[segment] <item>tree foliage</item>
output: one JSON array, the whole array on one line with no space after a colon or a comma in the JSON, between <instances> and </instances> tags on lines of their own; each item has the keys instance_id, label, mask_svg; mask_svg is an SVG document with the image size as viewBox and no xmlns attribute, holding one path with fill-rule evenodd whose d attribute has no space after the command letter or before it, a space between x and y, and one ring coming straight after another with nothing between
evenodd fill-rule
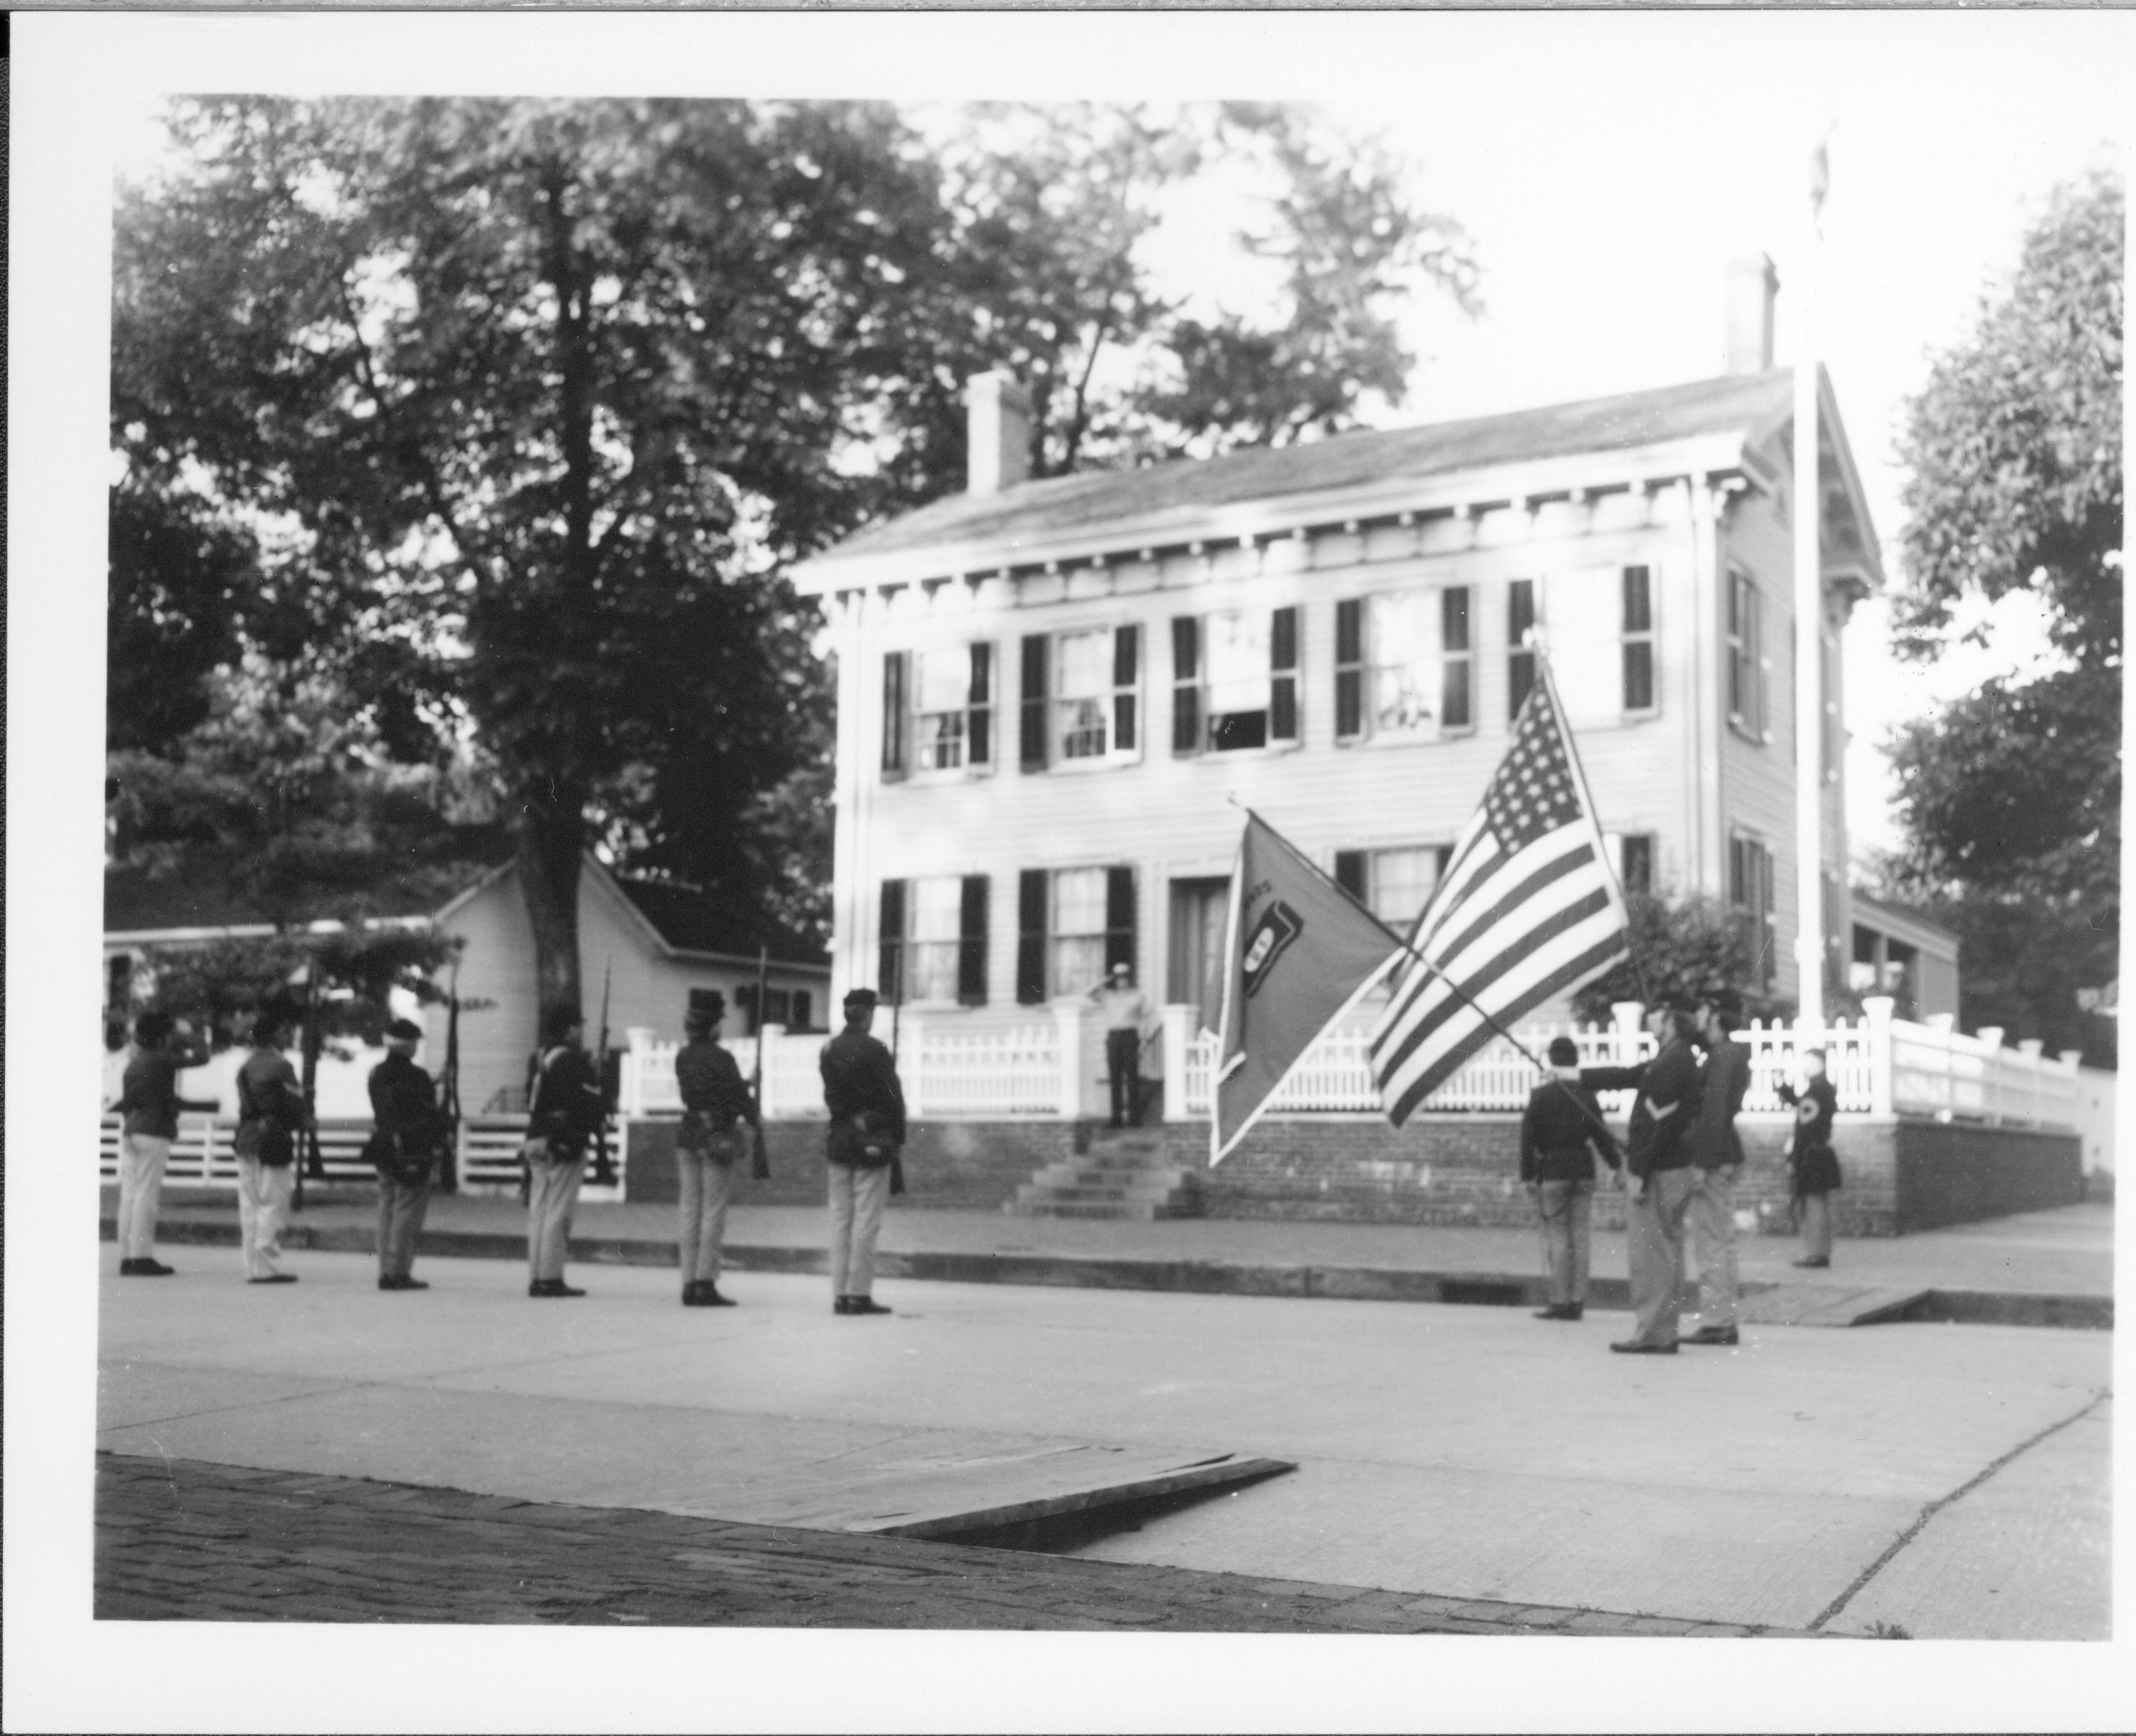
<instances>
[{"instance_id":1,"label":"tree foliage","mask_svg":"<svg viewBox=\"0 0 2136 1736\"><path fill-rule=\"evenodd\" d=\"M1607 1024L1613 1003L1634 1001L1652 1005L1702 1002L1724 997L1735 1002L1746 1016L1774 1016L1780 1010L1753 987L1750 953L1744 929L1737 916L1718 900L1695 895L1673 900L1634 893L1628 899L1630 957L1576 992L1572 1001L1575 1016L1585 1023Z\"/></svg>"},{"instance_id":2,"label":"tree foliage","mask_svg":"<svg viewBox=\"0 0 2136 1736\"><path fill-rule=\"evenodd\" d=\"M1468 295L1473 273L1454 226L1405 202L1396 165L1289 110L978 109L959 118L945 143L882 105L632 100L573 102L216 98L174 106L178 170L121 200L114 255L113 430L124 476L114 493L114 668L142 697L114 727L114 745L177 768L125 764L121 779L171 827L243 834L245 803L216 755L215 684L248 652L325 673L393 764L438 767L475 744L509 823L535 930L541 1005L576 1005L575 882L583 850L602 841L627 868L672 875L803 924L823 913L832 690L810 645L818 621L783 580L784 566L871 518L943 493L964 473L964 381L989 366L1016 371L1038 397L1037 472L1333 430L1372 392L1398 399L1406 369L1389 312L1409 273ZM1156 292L1136 250L1168 190L1222 148L1263 152L1278 192L1255 245L1288 269L1287 301L1270 322L1194 325ZM330 796L314 827L274 829L282 861L331 866L337 817Z\"/></svg>"},{"instance_id":3,"label":"tree foliage","mask_svg":"<svg viewBox=\"0 0 2136 1736\"><path fill-rule=\"evenodd\" d=\"M2077 993L2114 981L2119 928L2123 490L2121 451L2123 192L2117 181L2100 177L2058 193L2024 244L2019 269L2004 294L1985 304L1973 337L1939 358L1910 410L1902 453L1912 473L1906 486L1905 583L1894 609L1895 642L1902 656L1939 655L1959 603L2028 591L2044 606L2058 663L2043 673L1997 680L1897 731L1891 746L1905 841L1886 890L1955 930L1961 938L1961 1021L2111 1060L2111 1026L2080 1009Z\"/></svg>"}]
</instances>

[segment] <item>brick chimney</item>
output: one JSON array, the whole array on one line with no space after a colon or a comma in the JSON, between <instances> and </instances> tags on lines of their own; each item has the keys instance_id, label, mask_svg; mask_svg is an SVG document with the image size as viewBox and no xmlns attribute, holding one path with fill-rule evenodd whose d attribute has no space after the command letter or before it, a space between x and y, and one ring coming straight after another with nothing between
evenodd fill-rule
<instances>
[{"instance_id":1,"label":"brick chimney","mask_svg":"<svg viewBox=\"0 0 2136 1736\"><path fill-rule=\"evenodd\" d=\"M1027 393L1010 373L999 370L978 374L968 381L965 395L968 409L968 492L973 496L991 495L1027 479L1032 405Z\"/></svg>"},{"instance_id":2,"label":"brick chimney","mask_svg":"<svg viewBox=\"0 0 2136 1736\"><path fill-rule=\"evenodd\" d=\"M1726 372L1731 376L1766 372L1773 366L1774 302L1779 282L1770 259L1763 254L1738 255L1729 262L1726 281Z\"/></svg>"}]
</instances>

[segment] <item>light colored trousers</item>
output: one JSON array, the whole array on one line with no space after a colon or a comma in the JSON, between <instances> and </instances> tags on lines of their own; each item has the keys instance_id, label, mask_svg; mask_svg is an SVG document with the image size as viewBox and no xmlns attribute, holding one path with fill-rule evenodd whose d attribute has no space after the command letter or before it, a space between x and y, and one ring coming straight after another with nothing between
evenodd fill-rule
<instances>
[{"instance_id":1,"label":"light colored trousers","mask_svg":"<svg viewBox=\"0 0 2136 1736\"><path fill-rule=\"evenodd\" d=\"M1699 1277L1701 1327L1731 1328L1737 1325L1739 1276L1733 1200L1737 1171L1733 1166L1692 1171L1697 1181L1687 1215L1692 1256Z\"/></svg>"},{"instance_id":2,"label":"light colored trousers","mask_svg":"<svg viewBox=\"0 0 2136 1736\"><path fill-rule=\"evenodd\" d=\"M252 1279L274 1276L280 1269L280 1238L286 1224L295 1181L295 1163L269 1166L254 1158L238 1157L240 1234L247 1277Z\"/></svg>"},{"instance_id":3,"label":"light colored trousers","mask_svg":"<svg viewBox=\"0 0 2136 1736\"><path fill-rule=\"evenodd\" d=\"M1661 1170L1648 1177L1643 1195L1632 1200L1628 1214L1629 1284L1637 1323L1631 1341L1645 1344L1672 1344L1677 1341L1682 1279L1686 1214L1697 1181L1692 1169Z\"/></svg>"},{"instance_id":4,"label":"light colored trousers","mask_svg":"<svg viewBox=\"0 0 2136 1736\"><path fill-rule=\"evenodd\" d=\"M1830 1259L1833 1239L1830 1200L1828 1193L1812 1193L1801 1195L1799 1201L1802 1234L1807 1257Z\"/></svg>"},{"instance_id":5,"label":"light colored trousers","mask_svg":"<svg viewBox=\"0 0 2136 1736\"><path fill-rule=\"evenodd\" d=\"M1584 1302L1590 1268L1592 1202L1595 1186L1592 1181L1541 1181L1536 1196L1549 1302L1557 1306Z\"/></svg>"},{"instance_id":6,"label":"light colored trousers","mask_svg":"<svg viewBox=\"0 0 2136 1736\"><path fill-rule=\"evenodd\" d=\"M891 1171L887 1166L871 1169L831 1162L828 1166L831 1228L831 1265L834 1296L871 1296L876 1246L890 1184Z\"/></svg>"},{"instance_id":7,"label":"light colored trousers","mask_svg":"<svg viewBox=\"0 0 2136 1736\"><path fill-rule=\"evenodd\" d=\"M536 1282L561 1279L564 1274L571 1221L584 1172L584 1154L575 1153L566 1158L545 1158L530 1162L527 1243L531 1278Z\"/></svg>"},{"instance_id":8,"label":"light colored trousers","mask_svg":"<svg viewBox=\"0 0 2136 1736\"><path fill-rule=\"evenodd\" d=\"M733 1174L733 1162L679 1147L677 1153L679 1191L678 1263L683 1283L716 1283L721 1272L723 1241Z\"/></svg>"},{"instance_id":9,"label":"light colored trousers","mask_svg":"<svg viewBox=\"0 0 2136 1736\"><path fill-rule=\"evenodd\" d=\"M397 1179L381 1173L379 1177L379 1210L377 1245L381 1277L399 1278L410 1275L430 1193L433 1171L426 1167L416 1179Z\"/></svg>"},{"instance_id":10,"label":"light colored trousers","mask_svg":"<svg viewBox=\"0 0 2136 1736\"><path fill-rule=\"evenodd\" d=\"M122 1134L119 1152L117 1239L122 1259L153 1258L161 1189L172 1142L167 1138L143 1134Z\"/></svg>"}]
</instances>

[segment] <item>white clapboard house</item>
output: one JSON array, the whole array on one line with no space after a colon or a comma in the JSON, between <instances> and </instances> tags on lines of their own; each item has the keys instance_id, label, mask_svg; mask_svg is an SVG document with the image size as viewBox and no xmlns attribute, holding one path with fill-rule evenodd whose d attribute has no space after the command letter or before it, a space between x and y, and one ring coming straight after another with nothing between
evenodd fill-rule
<instances>
[{"instance_id":1,"label":"white clapboard house","mask_svg":"<svg viewBox=\"0 0 2136 1736\"><path fill-rule=\"evenodd\" d=\"M1498 759L1535 667L1522 635L1539 628L1624 882L1726 899L1755 941L1760 985L1779 998L1794 992L1794 780L1823 782L1829 969L1844 982L1854 924L1846 888L1840 634L1852 604L1881 582L1877 546L1830 381L1820 379L1824 611L1813 624L1795 621L1791 572L1791 374L1769 366L1774 280L1765 262L1736 275L1730 372L1692 384L1199 461L1030 482L1027 400L1005 375L973 381L968 490L865 531L798 569L797 585L823 603L838 658L834 994L858 983L983 1025L1081 992L1124 959L1156 997L1216 1023L1227 880L1245 805L1255 809L1393 924L1415 916ZM1825 701L1820 763L1796 764L1793 666L1818 658Z\"/></svg>"}]
</instances>

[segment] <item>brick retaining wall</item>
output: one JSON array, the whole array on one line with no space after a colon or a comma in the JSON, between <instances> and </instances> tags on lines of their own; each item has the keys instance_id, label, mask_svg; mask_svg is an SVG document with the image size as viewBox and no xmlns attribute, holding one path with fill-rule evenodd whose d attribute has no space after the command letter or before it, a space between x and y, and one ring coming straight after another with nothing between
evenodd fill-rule
<instances>
[{"instance_id":1,"label":"brick retaining wall","mask_svg":"<svg viewBox=\"0 0 2136 1736\"><path fill-rule=\"evenodd\" d=\"M1262 1121L1218 1167L1208 1168L1206 1126L1178 1123L1154 1127L1170 1161L1188 1171L1199 1211L1219 1218L1522 1227L1532 1210L1517 1177L1519 1116L1507 1114L1416 1116L1401 1130L1371 1117ZM2076 1202L2081 1195L2080 1148L2075 1136L1923 1122L1849 1119L1835 1130L1844 1185L1833 1200L1835 1229L1841 1236L1883 1236ZM997 1210L1037 1171L1087 1146L1089 1127L1061 1121L927 1121L915 1122L904 1158L910 1203L942 1209ZM785 1121L766 1127L772 1179L755 1182L740 1167L732 1198L736 1204L818 1204L823 1197L823 1123ZM1739 1119L1747 1157L1736 1200L1768 1234L1790 1234L1785 1119L1774 1117ZM633 1123L628 1157L628 1196L635 1200L674 1199L673 1121ZM1596 1194L1596 1223L1621 1228L1625 1197L1605 1185Z\"/></svg>"}]
</instances>

